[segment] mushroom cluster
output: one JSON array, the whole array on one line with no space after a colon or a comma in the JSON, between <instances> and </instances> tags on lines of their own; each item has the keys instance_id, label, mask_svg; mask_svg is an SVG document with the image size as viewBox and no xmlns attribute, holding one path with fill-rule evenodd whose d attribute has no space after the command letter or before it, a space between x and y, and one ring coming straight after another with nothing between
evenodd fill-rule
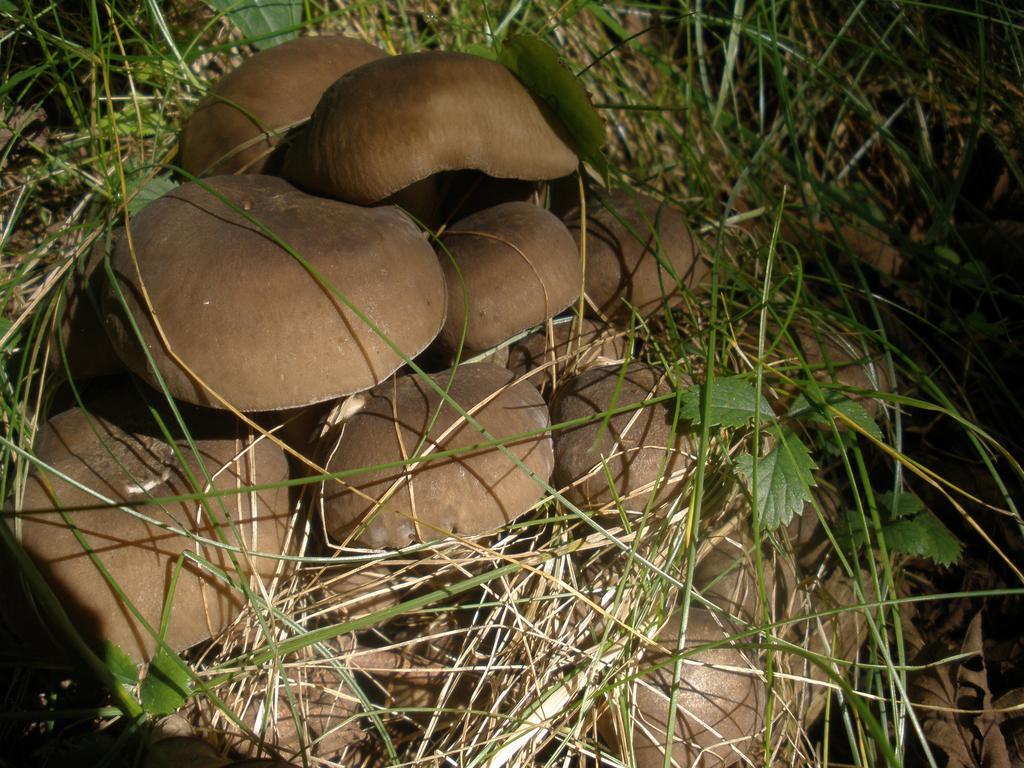
<instances>
[{"instance_id":1,"label":"mushroom cluster","mask_svg":"<svg viewBox=\"0 0 1024 768\"><path fill-rule=\"evenodd\" d=\"M572 138L552 110L500 63L460 53L432 52L391 56L354 39L301 38L253 56L214 86L183 129L180 163L190 179L145 207L102 247L68 297L77 319L61 331L69 351L97 336L116 365L75 372L84 378L124 366L133 383L51 418L36 438L34 467L10 518L12 527L81 632L96 643L115 643L140 663L164 647L177 651L222 634L246 609L260 606L272 582L293 578L292 554L408 552L435 540L486 537L550 500L609 525L666 506L692 474L696 440L678 419L673 393L688 385L635 358L628 321L669 311L707 275L704 249L677 208L627 188L596 195L561 219L544 206L544 184L577 171L579 160ZM738 749L719 750L716 730L750 736L760 727L761 689L709 671L707 665L748 665L749 657L726 647L704 654L678 699L711 729L706 733L684 720L674 730L691 740L672 756L684 763L699 750L727 761ZM362 615L397 603L384 560L364 569L336 569L320 593L343 595ZM635 697L654 706L645 735L627 739L606 721L601 732L615 749L629 742L643 764L662 764L657 740L671 718L664 703L670 679L659 673ZM692 642L718 642L729 633L710 613L690 616ZM325 541L296 533L310 510ZM314 490L298 502L287 486L293 480ZM675 617L662 629L665 640L680 632ZM302 744L277 746L296 755Z\"/></svg>"}]
</instances>

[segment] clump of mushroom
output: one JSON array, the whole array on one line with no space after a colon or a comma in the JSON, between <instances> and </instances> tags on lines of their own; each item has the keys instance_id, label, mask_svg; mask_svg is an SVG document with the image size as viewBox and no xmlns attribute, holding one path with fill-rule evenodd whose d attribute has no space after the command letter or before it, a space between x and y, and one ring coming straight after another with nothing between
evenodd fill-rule
<instances>
[{"instance_id":1,"label":"clump of mushroom","mask_svg":"<svg viewBox=\"0 0 1024 768\"><path fill-rule=\"evenodd\" d=\"M296 623L341 617L358 625L439 583L428 578L408 589L395 586L395 570L424 573L420 554L439 542L487 538L541 505L555 517L621 515L629 537L639 515L662 521L693 471L697 442L678 418L674 390L687 386L644 360L658 359L622 329L626 321L676 306L707 274L703 246L678 209L631 189L600 193L562 220L539 204L535 187L579 168L574 141L550 109L501 64L464 54L435 52L393 56L344 37L296 40L255 56L223 79L199 105L182 134L182 167L201 180L184 183L130 218L110 255L114 281L98 280L106 333L119 359L134 376L172 399L196 440L171 439L110 405L56 415L37 435L35 468L13 513L18 535L82 629L96 641L120 644L136 662L153 658L174 563L182 563L163 642L176 651L220 635L245 610L245 591L290 573L295 503L288 482L310 485L298 508L313 512L305 554L341 553L358 566L323 560L295 604ZM632 717L604 714L597 731L620 757L643 766L663 765L669 722L675 734L667 756L677 763L731 764L750 754L763 726L764 687L756 654L728 639L757 614L743 540L709 553L697 567L697 588L719 609L691 608L680 678L672 674L682 617L675 611L638 658L637 675L611 694ZM308 681L311 735L326 741L335 721L361 711L335 670ZM440 674L433 668L384 688L396 708L433 704ZM298 755L304 739L277 710L258 722ZM508 347L508 367L454 361ZM772 571L772 590L793 591L791 574ZM420 354L427 350L451 369L436 372ZM110 572L124 596L102 579L97 560ZM444 222L433 244L421 226ZM252 422L277 425L261 435ZM406 640L410 654L428 645Z\"/></svg>"}]
</instances>

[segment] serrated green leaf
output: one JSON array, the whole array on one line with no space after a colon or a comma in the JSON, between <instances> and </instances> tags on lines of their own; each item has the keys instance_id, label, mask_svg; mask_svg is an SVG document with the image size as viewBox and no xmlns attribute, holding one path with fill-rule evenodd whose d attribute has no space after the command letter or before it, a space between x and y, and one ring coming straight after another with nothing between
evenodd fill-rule
<instances>
[{"instance_id":1,"label":"serrated green leaf","mask_svg":"<svg viewBox=\"0 0 1024 768\"><path fill-rule=\"evenodd\" d=\"M865 530L865 523L869 529L872 524L864 519L856 508L852 506L845 506L840 514L840 520L836 533L838 541L845 550L852 552L864 545L867 540L867 534Z\"/></svg>"},{"instance_id":2,"label":"serrated green leaf","mask_svg":"<svg viewBox=\"0 0 1024 768\"><path fill-rule=\"evenodd\" d=\"M134 184L130 184L128 192L129 196L128 208L129 214L134 215L140 211L151 202L176 188L178 184L174 182L168 174L161 174L147 180L143 179L136 180Z\"/></svg>"},{"instance_id":3,"label":"serrated green leaf","mask_svg":"<svg viewBox=\"0 0 1024 768\"><path fill-rule=\"evenodd\" d=\"M145 711L151 714L163 716L173 713L184 704L191 692L191 681L180 659L161 648L150 663L147 674L140 687L140 699Z\"/></svg>"},{"instance_id":4,"label":"serrated green leaf","mask_svg":"<svg viewBox=\"0 0 1024 768\"><path fill-rule=\"evenodd\" d=\"M107 667L118 682L127 685L135 685L138 681L138 670L135 664L128 655L120 646L108 641L103 644L103 658Z\"/></svg>"},{"instance_id":5,"label":"serrated green leaf","mask_svg":"<svg viewBox=\"0 0 1024 768\"><path fill-rule=\"evenodd\" d=\"M535 35L524 33L510 36L502 44L497 60L514 73L531 92L548 106L569 132L578 155L604 177L607 173L607 162L602 153L605 136L604 122L594 108L587 92L578 77L573 74L551 46Z\"/></svg>"},{"instance_id":6,"label":"serrated green leaf","mask_svg":"<svg viewBox=\"0 0 1024 768\"><path fill-rule=\"evenodd\" d=\"M756 410L760 406L761 416L764 421L774 421L774 413L768 401L760 394L749 380L735 376L714 378L709 395L708 414L710 426L739 427L745 425L754 418ZM683 419L694 424L701 424L701 394L704 388L695 386L682 393L681 400L682 407L681 414Z\"/></svg>"},{"instance_id":7,"label":"serrated green leaf","mask_svg":"<svg viewBox=\"0 0 1024 768\"><path fill-rule=\"evenodd\" d=\"M809 400L805 394L800 394L794 401L787 414L788 417L804 421L815 421L823 423L831 423L825 403L840 412L871 436L880 441L884 439L883 433L875 421L861 404L840 392L827 390L824 394L824 401L816 404Z\"/></svg>"},{"instance_id":8,"label":"serrated green leaf","mask_svg":"<svg viewBox=\"0 0 1024 768\"><path fill-rule=\"evenodd\" d=\"M933 560L938 565L947 566L956 563L961 557L962 545L952 532L930 511L925 510L910 518L899 519L883 525L882 531L886 544L890 551L919 556Z\"/></svg>"},{"instance_id":9,"label":"serrated green leaf","mask_svg":"<svg viewBox=\"0 0 1024 768\"><path fill-rule=\"evenodd\" d=\"M879 506L883 511L885 520L895 520L912 517L917 515L925 510L924 505L918 497L907 491L902 492L897 496L892 490L875 496Z\"/></svg>"},{"instance_id":10,"label":"serrated green leaf","mask_svg":"<svg viewBox=\"0 0 1024 768\"><path fill-rule=\"evenodd\" d=\"M757 487L754 502L764 528L770 530L788 524L795 514L800 514L812 498L810 489L816 484L812 472L815 465L806 447L798 437L791 433L779 432L776 445L768 454L761 457L756 464ZM736 459L737 470L750 492L754 494L755 463L751 454L743 454Z\"/></svg>"},{"instance_id":11,"label":"serrated green leaf","mask_svg":"<svg viewBox=\"0 0 1024 768\"><path fill-rule=\"evenodd\" d=\"M207 4L212 8L223 13L255 47L262 49L269 48L296 37L295 27L302 21L303 0L206 0Z\"/></svg>"}]
</instances>

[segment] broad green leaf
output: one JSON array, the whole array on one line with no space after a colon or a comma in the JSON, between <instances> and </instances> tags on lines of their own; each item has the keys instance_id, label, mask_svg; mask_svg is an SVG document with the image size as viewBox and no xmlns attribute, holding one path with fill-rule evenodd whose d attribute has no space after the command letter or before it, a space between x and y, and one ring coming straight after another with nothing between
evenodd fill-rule
<instances>
[{"instance_id":1,"label":"broad green leaf","mask_svg":"<svg viewBox=\"0 0 1024 768\"><path fill-rule=\"evenodd\" d=\"M739 427L745 425L754 418L756 409L760 408L761 418L765 421L774 421L774 412L766 399L760 395L750 381L740 377L731 376L714 378L710 391L708 407L709 426ZM701 394L704 387L693 386L681 396L683 419L694 424L700 424L702 415L701 410Z\"/></svg>"},{"instance_id":2,"label":"broad green leaf","mask_svg":"<svg viewBox=\"0 0 1024 768\"><path fill-rule=\"evenodd\" d=\"M13 14L17 13L17 6L10 0L0 0L0 12L14 15Z\"/></svg>"},{"instance_id":3,"label":"broad green leaf","mask_svg":"<svg viewBox=\"0 0 1024 768\"><path fill-rule=\"evenodd\" d=\"M222 12L254 46L260 49L269 48L296 37L295 27L302 21L303 0L206 0L207 4L214 9Z\"/></svg>"},{"instance_id":4,"label":"broad green leaf","mask_svg":"<svg viewBox=\"0 0 1024 768\"><path fill-rule=\"evenodd\" d=\"M884 525L882 531L887 547L892 551L929 558L939 565L947 566L956 563L961 557L962 545L952 532L930 511L925 510L910 518L899 519Z\"/></svg>"},{"instance_id":5,"label":"broad green leaf","mask_svg":"<svg viewBox=\"0 0 1024 768\"><path fill-rule=\"evenodd\" d=\"M939 565L949 565L958 561L961 555L962 545L952 532L910 492L903 492L896 496L892 491L876 495L881 521L881 534L884 538L889 551L929 558ZM864 522L856 511L851 509L846 512L846 529L840 536L847 546L859 547L864 545L867 538L864 529Z\"/></svg>"},{"instance_id":6,"label":"broad green leaf","mask_svg":"<svg viewBox=\"0 0 1024 768\"><path fill-rule=\"evenodd\" d=\"M830 423L829 413L824 404L826 403L837 410L874 438L880 441L884 439L881 429L867 411L859 403L840 392L834 391L829 391L824 394L824 401L819 404L814 403L803 394L799 395L794 401L786 416L805 421L816 421L824 423Z\"/></svg>"},{"instance_id":7,"label":"broad green leaf","mask_svg":"<svg viewBox=\"0 0 1024 768\"><path fill-rule=\"evenodd\" d=\"M794 515L802 512L806 503L811 501L811 487L816 484L812 472L815 465L805 446L795 434L779 431L775 448L755 462L750 453L739 456L736 461L738 472L750 492L754 493L754 480L756 468L757 486L754 501L764 528L771 530L790 523Z\"/></svg>"},{"instance_id":8,"label":"broad green leaf","mask_svg":"<svg viewBox=\"0 0 1024 768\"><path fill-rule=\"evenodd\" d=\"M920 499L912 493L905 491L897 495L890 491L876 495L877 502L884 514L884 520L896 520L913 517L924 511L924 506Z\"/></svg>"},{"instance_id":9,"label":"broad green leaf","mask_svg":"<svg viewBox=\"0 0 1024 768\"><path fill-rule=\"evenodd\" d=\"M607 162L601 151L605 140L604 122L593 107L590 98L578 77L573 74L551 46L535 35L523 33L510 36L502 44L497 60L512 71L528 89L548 106L568 130L579 156L603 176L607 176Z\"/></svg>"},{"instance_id":10,"label":"broad green leaf","mask_svg":"<svg viewBox=\"0 0 1024 768\"><path fill-rule=\"evenodd\" d=\"M129 214L135 215L153 201L176 188L178 184L172 181L169 174L161 174L147 180L143 177L129 185L128 193L129 197L128 208Z\"/></svg>"},{"instance_id":11,"label":"broad green leaf","mask_svg":"<svg viewBox=\"0 0 1024 768\"><path fill-rule=\"evenodd\" d=\"M183 669L181 660L161 648L150 663L147 674L140 687L141 702L146 712L161 716L173 713L183 705L191 692L191 682L187 672Z\"/></svg>"},{"instance_id":12,"label":"broad green leaf","mask_svg":"<svg viewBox=\"0 0 1024 768\"><path fill-rule=\"evenodd\" d=\"M127 685L135 685L138 681L138 670L135 664L121 647L108 641L103 644L103 657L107 667L118 682Z\"/></svg>"}]
</instances>

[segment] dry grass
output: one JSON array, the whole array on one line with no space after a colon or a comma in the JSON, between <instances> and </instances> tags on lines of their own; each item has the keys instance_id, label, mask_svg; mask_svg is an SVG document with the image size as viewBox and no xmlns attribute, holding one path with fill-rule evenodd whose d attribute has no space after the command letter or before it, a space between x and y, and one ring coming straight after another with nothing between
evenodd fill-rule
<instances>
[{"instance_id":1,"label":"dry grass","mask_svg":"<svg viewBox=\"0 0 1024 768\"><path fill-rule=\"evenodd\" d=\"M630 329L672 382L743 373L777 403L811 379L808 365L775 330L793 319L870 342L896 392L880 412L885 445L831 427L799 433L813 449L823 493L803 514L819 516L833 536L812 566L782 529L744 557L768 599L727 625L749 665L736 673L767 681L769 728L744 749L751 764L900 763L923 750L906 690L908 660L902 637L899 600L911 592L900 573L922 565L887 553L884 536L856 555L838 544L846 508L877 537L879 492L904 487L962 514L961 536L989 554L1014 591L1013 551L974 518L996 508L1004 532L1019 537L1017 431L1024 418L1009 372L1017 361L1020 295L963 245L963 225L1024 215L1020 170L1022 18L999 3L983 10L854 5L841 15L806 0L779 7L718 4L698 14L647 3L611 8L517 3L506 17L485 18L482 6L457 2L417 8L377 3L348 7L310 5L309 28L354 34L393 53L488 44L487 28L543 32L580 74L607 122L607 149L615 180L675 201L706 240L716 267L710 295L689 295L683 311ZM302 744L309 765L618 765L596 730L602 716L627 734L635 687L666 642L657 634L675 610L703 604L688 587L710 541L749 536L749 497L731 463L754 439L751 429L707 430L696 444L696 459L669 508L647 509L640 499L592 518L547 492L531 514L494 537L450 539L387 555L346 549L329 558L315 513L304 533L296 572L253 596L251 609L216 642L185 657L199 688L179 715L218 747L256 756L275 744ZM252 51L229 21L197 5L124 11L89 3L21 11L1 3L3 86L0 90L0 254L3 497L15 494L28 469L34 432L58 403L70 403L51 330L60 322L60 287L106 230L174 168L177 131L208 84ZM37 692L69 671L36 664L26 647L7 642L9 718L0 717L0 743L12 744L12 765L99 743L95 731L119 732L124 723L100 693L58 694L51 709L75 711L24 729ZM955 434L948 452L981 467L992 491L977 505L948 482L928 439ZM339 563L356 563L397 606L342 585ZM855 667L844 641L862 633L868 638ZM312 478L296 514L316 511ZM807 729L810 715L824 709L828 725ZM971 310L989 325L968 325Z\"/></svg>"}]
</instances>

